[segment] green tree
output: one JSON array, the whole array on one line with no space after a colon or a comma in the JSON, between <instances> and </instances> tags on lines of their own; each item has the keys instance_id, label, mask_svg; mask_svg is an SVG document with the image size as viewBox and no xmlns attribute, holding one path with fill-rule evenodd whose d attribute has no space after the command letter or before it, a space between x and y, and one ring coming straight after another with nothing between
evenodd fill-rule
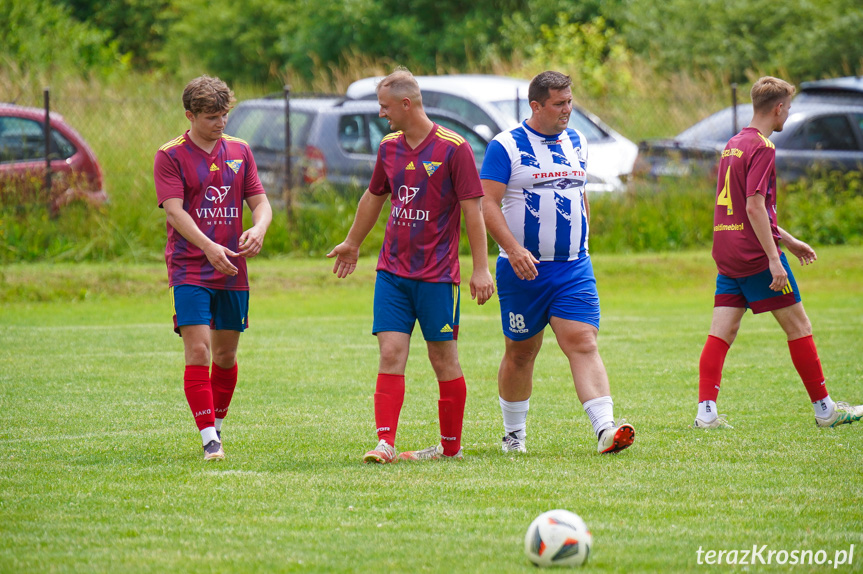
<instances>
[{"instance_id":1,"label":"green tree","mask_svg":"<svg viewBox=\"0 0 863 574\"><path fill-rule=\"evenodd\" d=\"M126 67L127 61L121 56L116 44L110 41L109 34L87 23L75 20L65 6L55 4L48 0L3 0L0 4L0 65L13 82L33 75L51 77L59 73L79 74L83 76L90 74L107 74Z\"/></svg>"},{"instance_id":2,"label":"green tree","mask_svg":"<svg viewBox=\"0 0 863 574\"><path fill-rule=\"evenodd\" d=\"M636 0L627 0L621 13L621 31L632 49L649 60L661 71L706 71L726 76L733 81L745 81L750 71L785 74L795 80L846 74L858 68L863 60L863 45L860 41L860 32L863 21L863 5L857 0L789 0L777 3L771 0L667 0L663 2L643 2Z\"/></svg>"}]
</instances>

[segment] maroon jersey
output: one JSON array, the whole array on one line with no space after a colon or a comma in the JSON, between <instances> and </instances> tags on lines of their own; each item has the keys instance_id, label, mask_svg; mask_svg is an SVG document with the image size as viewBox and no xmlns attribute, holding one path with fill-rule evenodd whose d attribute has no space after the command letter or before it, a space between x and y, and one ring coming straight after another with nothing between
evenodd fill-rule
<instances>
[{"instance_id":1,"label":"maroon jersey","mask_svg":"<svg viewBox=\"0 0 863 574\"><path fill-rule=\"evenodd\" d=\"M730 140L723 151L719 167L716 201L715 205L712 253L720 274L735 278L753 275L769 268L769 261L753 229L746 212L746 199L758 193L764 196L772 234L778 253L780 237L776 219L776 192L775 145L755 128L747 127Z\"/></svg>"},{"instance_id":2,"label":"maroon jersey","mask_svg":"<svg viewBox=\"0 0 863 574\"><path fill-rule=\"evenodd\" d=\"M479 197L483 195L472 149L463 137L450 130L435 124L427 138L413 150L409 147L402 132L395 132L384 137L379 147L377 160L369 187L370 192L376 195L390 193L391 210L376 270L385 270L401 277L429 282L460 283L460 273L458 256L461 212L460 201Z\"/></svg>"},{"instance_id":3,"label":"maroon jersey","mask_svg":"<svg viewBox=\"0 0 863 574\"><path fill-rule=\"evenodd\" d=\"M183 206L203 233L216 243L237 252L243 229L243 202L245 198L266 192L259 180L256 166L250 148L245 141L224 135L209 155L193 143L187 133L161 146L155 155L154 176L159 207L169 198L183 199ZM245 257L230 259L239 271L235 276L224 275L212 266L201 249L187 240L168 223L165 254L170 286L193 285L216 289L245 291L249 289Z\"/></svg>"}]
</instances>

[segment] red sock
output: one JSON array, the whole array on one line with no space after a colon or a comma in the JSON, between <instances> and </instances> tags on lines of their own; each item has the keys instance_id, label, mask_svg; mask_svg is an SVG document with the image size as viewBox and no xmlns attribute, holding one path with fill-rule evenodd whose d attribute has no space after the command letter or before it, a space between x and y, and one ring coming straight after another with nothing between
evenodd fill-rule
<instances>
[{"instance_id":1,"label":"red sock","mask_svg":"<svg viewBox=\"0 0 863 574\"><path fill-rule=\"evenodd\" d=\"M787 342L793 363L809 395L811 402L822 400L828 396L824 377L819 357L814 342L813 335L808 336Z\"/></svg>"},{"instance_id":2,"label":"red sock","mask_svg":"<svg viewBox=\"0 0 863 574\"><path fill-rule=\"evenodd\" d=\"M215 419L216 418L224 419L227 413L237 382L238 365L235 363L231 369L224 369L213 363L212 366L212 374L210 379L212 388Z\"/></svg>"},{"instance_id":3,"label":"red sock","mask_svg":"<svg viewBox=\"0 0 863 574\"><path fill-rule=\"evenodd\" d=\"M449 456L455 455L461 447L461 440L466 397L466 384L463 376L450 381L439 381L440 397L438 404L441 435L441 440L444 450L444 455Z\"/></svg>"},{"instance_id":4,"label":"red sock","mask_svg":"<svg viewBox=\"0 0 863 574\"><path fill-rule=\"evenodd\" d=\"M699 403L708 400L716 402L720 387L724 362L728 351L731 347L723 339L709 334L701 354L699 366Z\"/></svg>"},{"instance_id":5,"label":"red sock","mask_svg":"<svg viewBox=\"0 0 863 574\"><path fill-rule=\"evenodd\" d=\"M398 375L379 373L377 379L374 399L376 430L379 439L386 440L389 445L394 446L400 413L403 404L405 392L405 375Z\"/></svg>"},{"instance_id":6,"label":"red sock","mask_svg":"<svg viewBox=\"0 0 863 574\"><path fill-rule=\"evenodd\" d=\"M184 374L184 386L185 394L199 430L214 426L215 422L213 403L213 397L210 380L209 368L205 366L187 365Z\"/></svg>"}]
</instances>

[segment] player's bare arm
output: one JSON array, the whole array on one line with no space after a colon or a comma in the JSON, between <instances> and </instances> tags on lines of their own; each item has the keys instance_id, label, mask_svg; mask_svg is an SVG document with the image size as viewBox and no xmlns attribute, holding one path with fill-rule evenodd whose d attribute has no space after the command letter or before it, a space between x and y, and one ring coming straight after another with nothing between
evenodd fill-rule
<instances>
[{"instance_id":1,"label":"player's bare arm","mask_svg":"<svg viewBox=\"0 0 863 574\"><path fill-rule=\"evenodd\" d=\"M254 257L261 251L266 233L272 220L272 210L265 193L249 197L246 201L252 213L253 226L249 229L243 232L239 240L239 255L243 257Z\"/></svg>"},{"instance_id":2,"label":"player's bare arm","mask_svg":"<svg viewBox=\"0 0 863 574\"><path fill-rule=\"evenodd\" d=\"M333 271L339 278L345 278L355 270L359 254L359 250L362 243L376 223L387 197L386 195L376 196L367 189L360 199L354 221L345 240L334 248L326 257L336 259L334 264Z\"/></svg>"},{"instance_id":3,"label":"player's bare arm","mask_svg":"<svg viewBox=\"0 0 863 574\"><path fill-rule=\"evenodd\" d=\"M203 251L208 260L216 270L226 275L235 276L239 270L230 262L229 257L238 257L239 255L231 250L212 241L200 230L192 218L183 208L183 200L178 198L164 200L163 205L168 223L186 239Z\"/></svg>"},{"instance_id":4,"label":"player's bare arm","mask_svg":"<svg viewBox=\"0 0 863 574\"><path fill-rule=\"evenodd\" d=\"M783 245L800 261L801 265L806 265L813 263L817 260L816 252L806 243L799 240L789 233L780 227L778 228Z\"/></svg>"},{"instance_id":5,"label":"player's bare arm","mask_svg":"<svg viewBox=\"0 0 863 574\"><path fill-rule=\"evenodd\" d=\"M533 255L518 242L509 229L501 209L501 203L507 187L504 183L486 179L481 180L484 193L482 200L482 210L486 227L488 232L507 254L511 266L519 279L531 280L539 276L536 266L539 262Z\"/></svg>"},{"instance_id":6,"label":"player's bare arm","mask_svg":"<svg viewBox=\"0 0 863 574\"><path fill-rule=\"evenodd\" d=\"M470 288L471 298L477 300L478 305L482 305L491 298L494 292L494 282L488 267L488 250L481 198L475 198L461 201L460 205L465 217L465 224L472 255L473 267L470 282Z\"/></svg>"},{"instance_id":7,"label":"player's bare arm","mask_svg":"<svg viewBox=\"0 0 863 574\"><path fill-rule=\"evenodd\" d=\"M771 290L781 291L787 283L787 273L782 265L771 231L769 217L766 209L764 196L758 193L747 198L746 212L757 238L769 261L769 267L773 280L769 286Z\"/></svg>"}]
</instances>

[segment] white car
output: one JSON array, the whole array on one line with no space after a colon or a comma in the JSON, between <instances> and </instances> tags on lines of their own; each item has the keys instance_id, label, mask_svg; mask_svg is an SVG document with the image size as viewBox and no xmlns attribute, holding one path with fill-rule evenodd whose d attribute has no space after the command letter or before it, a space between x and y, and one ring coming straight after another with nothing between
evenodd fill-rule
<instances>
[{"instance_id":1,"label":"white car","mask_svg":"<svg viewBox=\"0 0 863 574\"><path fill-rule=\"evenodd\" d=\"M444 75L440 76L416 76L423 95L424 105L449 110L463 117L477 133L491 140L496 134L514 127L531 114L527 95L530 81L501 76L485 75ZM623 189L625 179L630 175L638 153L638 146L605 124L596 116L575 105L568 125L582 132L587 139L589 152L587 190L592 191L618 191ZM375 88L382 77L372 77L356 81L349 86L346 93L349 99L376 99Z\"/></svg>"}]
</instances>

